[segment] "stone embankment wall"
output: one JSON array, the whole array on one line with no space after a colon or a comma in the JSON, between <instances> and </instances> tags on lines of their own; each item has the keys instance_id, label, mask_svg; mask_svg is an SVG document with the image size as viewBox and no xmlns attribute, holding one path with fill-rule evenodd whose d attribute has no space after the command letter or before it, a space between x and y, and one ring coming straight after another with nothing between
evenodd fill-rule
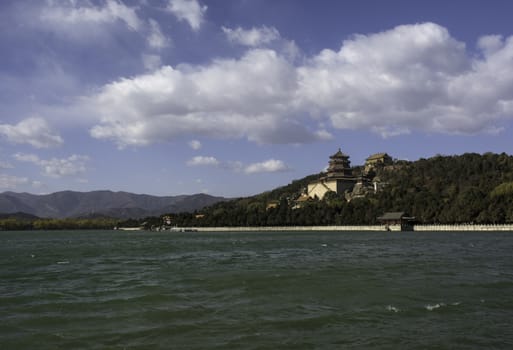
<instances>
[{"instance_id":1,"label":"stone embankment wall","mask_svg":"<svg viewBox=\"0 0 513 350\"><path fill-rule=\"evenodd\" d=\"M194 227L193 230L197 230L199 232L292 232L325 231L333 232L354 231L401 231L401 227L398 225L390 225L388 230L384 225L354 225L352 226L286 226L264 227ZM464 224L462 225L415 225L413 231L423 232L450 231L458 232L459 231L513 231L513 224L493 225L482 225Z\"/></svg>"},{"instance_id":2,"label":"stone embankment wall","mask_svg":"<svg viewBox=\"0 0 513 350\"><path fill-rule=\"evenodd\" d=\"M513 224L489 225L462 224L462 225L414 225L414 231L513 231Z\"/></svg>"},{"instance_id":3,"label":"stone embankment wall","mask_svg":"<svg viewBox=\"0 0 513 350\"><path fill-rule=\"evenodd\" d=\"M200 232L277 232L312 231L387 231L384 225L355 225L353 226L286 226L264 227L195 227L194 229ZM390 231L400 231L400 225L390 225Z\"/></svg>"}]
</instances>

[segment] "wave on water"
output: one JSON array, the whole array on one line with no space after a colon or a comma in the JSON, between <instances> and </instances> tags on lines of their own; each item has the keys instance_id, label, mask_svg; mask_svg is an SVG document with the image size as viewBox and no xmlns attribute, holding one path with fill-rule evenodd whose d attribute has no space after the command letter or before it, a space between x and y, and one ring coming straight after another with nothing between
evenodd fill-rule
<instances>
[{"instance_id":1,"label":"wave on water","mask_svg":"<svg viewBox=\"0 0 513 350\"><path fill-rule=\"evenodd\" d=\"M458 301L459 302L454 302L447 304L443 302L438 303L434 304L430 304L424 305L424 309L428 311L434 311L445 307L449 307L454 306L452 307L458 306L462 303ZM400 312L404 310L392 305L387 305L386 308L387 311L396 313Z\"/></svg>"},{"instance_id":2,"label":"wave on water","mask_svg":"<svg viewBox=\"0 0 513 350\"><path fill-rule=\"evenodd\" d=\"M5 315L0 326L1 349L145 348L150 349L262 349L363 348L373 350L388 348L512 348L513 281L511 253L513 249L513 235L500 233L456 235L424 233L397 236L386 233L277 233L270 235L247 233L199 233L192 235L166 235L148 232L124 234L115 231L0 233L0 315ZM487 250L467 248L469 240Z\"/></svg>"},{"instance_id":3,"label":"wave on water","mask_svg":"<svg viewBox=\"0 0 513 350\"><path fill-rule=\"evenodd\" d=\"M389 305L386 307L387 311L388 311L396 313L400 311L401 310L396 307L391 305Z\"/></svg>"},{"instance_id":4,"label":"wave on water","mask_svg":"<svg viewBox=\"0 0 513 350\"><path fill-rule=\"evenodd\" d=\"M425 306L425 309L429 311L433 311L440 308L445 307L454 306L458 306L462 303L460 302L455 302L448 304L442 302L440 303L439 303L432 305L429 304Z\"/></svg>"},{"instance_id":5,"label":"wave on water","mask_svg":"<svg viewBox=\"0 0 513 350\"><path fill-rule=\"evenodd\" d=\"M443 303L436 303L438 304L430 305L429 304L425 306L426 310L431 311L441 308L441 307L447 305Z\"/></svg>"}]
</instances>

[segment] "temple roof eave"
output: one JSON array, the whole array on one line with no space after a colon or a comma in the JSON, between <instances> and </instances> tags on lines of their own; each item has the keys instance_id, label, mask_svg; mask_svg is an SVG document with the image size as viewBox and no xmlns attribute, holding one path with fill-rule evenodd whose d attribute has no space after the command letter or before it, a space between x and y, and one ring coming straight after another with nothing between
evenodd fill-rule
<instances>
[{"instance_id":1,"label":"temple roof eave","mask_svg":"<svg viewBox=\"0 0 513 350\"><path fill-rule=\"evenodd\" d=\"M335 158L349 158L349 156L341 151L340 147L337 152L329 157L332 159Z\"/></svg>"}]
</instances>

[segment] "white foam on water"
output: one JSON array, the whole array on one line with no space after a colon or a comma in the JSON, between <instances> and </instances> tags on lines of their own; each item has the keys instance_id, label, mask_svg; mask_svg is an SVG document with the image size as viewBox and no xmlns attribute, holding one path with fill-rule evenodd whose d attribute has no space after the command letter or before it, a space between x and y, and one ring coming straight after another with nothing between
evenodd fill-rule
<instances>
[{"instance_id":1,"label":"white foam on water","mask_svg":"<svg viewBox=\"0 0 513 350\"><path fill-rule=\"evenodd\" d=\"M425 306L426 310L431 311L438 309L442 307L451 306L458 306L462 303L459 301L455 302L453 302L448 304L442 303L438 303L433 305L429 305L429 304Z\"/></svg>"},{"instance_id":2,"label":"white foam on water","mask_svg":"<svg viewBox=\"0 0 513 350\"><path fill-rule=\"evenodd\" d=\"M389 305L386 307L387 311L395 312L396 313L400 311L401 310L391 305Z\"/></svg>"},{"instance_id":3,"label":"white foam on water","mask_svg":"<svg viewBox=\"0 0 513 350\"><path fill-rule=\"evenodd\" d=\"M441 303L436 303L438 304L431 305L427 305L425 306L426 310L431 311L432 311L436 309L440 308L446 305L447 304Z\"/></svg>"}]
</instances>

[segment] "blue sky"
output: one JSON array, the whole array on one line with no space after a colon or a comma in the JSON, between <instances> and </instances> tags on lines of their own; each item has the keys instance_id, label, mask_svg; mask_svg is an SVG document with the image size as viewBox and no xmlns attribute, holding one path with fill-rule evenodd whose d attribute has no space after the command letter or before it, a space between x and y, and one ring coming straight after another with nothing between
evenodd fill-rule
<instances>
[{"instance_id":1,"label":"blue sky","mask_svg":"<svg viewBox=\"0 0 513 350\"><path fill-rule=\"evenodd\" d=\"M367 156L386 151L395 158L414 160L439 154L449 155L467 152L511 152L513 120L513 7L512 1L402 1L188 0L3 0L0 7L0 191L47 193L63 190L86 191L104 189L161 195L204 193L231 197L255 194L323 170L329 157L339 148L351 156L352 165L362 164Z\"/></svg>"}]
</instances>

